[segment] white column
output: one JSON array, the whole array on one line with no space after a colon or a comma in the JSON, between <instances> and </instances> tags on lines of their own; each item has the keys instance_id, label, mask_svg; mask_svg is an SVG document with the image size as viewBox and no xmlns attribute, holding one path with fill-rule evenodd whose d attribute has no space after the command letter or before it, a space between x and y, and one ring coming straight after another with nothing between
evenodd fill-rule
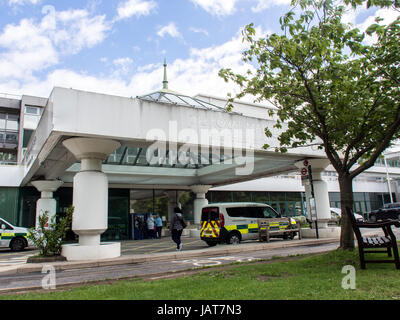
<instances>
[{"instance_id":1,"label":"white column","mask_svg":"<svg viewBox=\"0 0 400 320\"><path fill-rule=\"evenodd\" d=\"M79 235L79 245L63 245L62 254L69 260L86 260L112 258L120 256L120 243L100 243L100 236L108 227L108 180L106 175L102 171L102 162L111 153L119 147L120 143L112 140L84 138L71 138L63 142L63 144L81 163L80 171L75 176L73 180L73 205L75 209L73 214L72 225L72 230Z\"/></svg>"},{"instance_id":2,"label":"white column","mask_svg":"<svg viewBox=\"0 0 400 320\"><path fill-rule=\"evenodd\" d=\"M208 204L208 201L205 196L207 192L212 186L210 185L192 185L191 188L192 192L196 194L196 198L194 201L194 223L199 225L201 221L201 214L202 208Z\"/></svg>"},{"instance_id":3,"label":"white column","mask_svg":"<svg viewBox=\"0 0 400 320\"><path fill-rule=\"evenodd\" d=\"M329 196L327 184L323 179L322 181L321 173L330 163L328 159L308 159L308 164L311 165L313 182L314 196L317 215L318 223L318 228L327 228L327 222L331 219ZM307 214L309 219L311 218L310 215L309 201L311 196L311 186L308 179L307 179L302 182L306 192ZM300 170L305 168L303 161L300 161L295 164Z\"/></svg>"},{"instance_id":4,"label":"white column","mask_svg":"<svg viewBox=\"0 0 400 320\"><path fill-rule=\"evenodd\" d=\"M53 181L40 180L31 182L31 183L41 194L41 198L37 201L36 206L36 211L35 228L37 229L39 225L39 218L47 211L49 218L49 222L55 216L56 212L56 208L57 204L55 199L53 198L53 194L63 183L63 181L57 180Z\"/></svg>"}]
</instances>

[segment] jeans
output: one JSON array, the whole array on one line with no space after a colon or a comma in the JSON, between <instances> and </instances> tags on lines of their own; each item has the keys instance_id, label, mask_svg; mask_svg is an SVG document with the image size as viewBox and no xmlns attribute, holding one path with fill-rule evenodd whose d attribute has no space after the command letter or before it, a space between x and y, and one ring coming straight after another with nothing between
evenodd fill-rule
<instances>
[{"instance_id":1,"label":"jeans","mask_svg":"<svg viewBox=\"0 0 400 320\"><path fill-rule=\"evenodd\" d=\"M159 239L161 239L162 230L162 226L158 226L160 227L157 226L157 233Z\"/></svg>"},{"instance_id":2,"label":"jeans","mask_svg":"<svg viewBox=\"0 0 400 320\"><path fill-rule=\"evenodd\" d=\"M180 230L173 229L172 232L172 239L177 245L177 249L179 249L179 245L181 244L181 239L182 231L183 231L182 229Z\"/></svg>"}]
</instances>

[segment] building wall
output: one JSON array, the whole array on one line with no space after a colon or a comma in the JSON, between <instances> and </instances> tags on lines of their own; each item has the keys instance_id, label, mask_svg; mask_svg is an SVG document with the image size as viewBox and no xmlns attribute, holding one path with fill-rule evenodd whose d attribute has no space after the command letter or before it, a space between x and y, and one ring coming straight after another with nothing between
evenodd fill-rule
<instances>
[{"instance_id":1,"label":"building wall","mask_svg":"<svg viewBox=\"0 0 400 320\"><path fill-rule=\"evenodd\" d=\"M15 225L18 223L18 218L19 198L19 188L11 187L0 187L0 217Z\"/></svg>"}]
</instances>

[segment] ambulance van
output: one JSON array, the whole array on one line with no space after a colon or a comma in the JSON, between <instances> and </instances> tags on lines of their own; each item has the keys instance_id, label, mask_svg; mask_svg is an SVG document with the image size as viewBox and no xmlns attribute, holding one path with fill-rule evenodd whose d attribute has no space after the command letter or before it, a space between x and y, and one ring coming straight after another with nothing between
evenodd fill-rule
<instances>
[{"instance_id":1,"label":"ambulance van","mask_svg":"<svg viewBox=\"0 0 400 320\"><path fill-rule=\"evenodd\" d=\"M0 217L0 247L9 247L13 251L23 251L26 247L34 245L30 238L30 234L29 229L21 227L17 227L8 222Z\"/></svg>"},{"instance_id":2,"label":"ambulance van","mask_svg":"<svg viewBox=\"0 0 400 320\"><path fill-rule=\"evenodd\" d=\"M271 206L259 203L240 203L215 203L207 205L202 210L201 221L200 238L210 246L214 246L219 243L238 244L243 240L253 240L258 239L258 219L267 218L281 218L280 214L274 210ZM283 236L285 238L293 239L297 232L291 232L290 229L296 225L296 221L290 217L290 224L286 223L280 222L279 228L289 230Z\"/></svg>"}]
</instances>

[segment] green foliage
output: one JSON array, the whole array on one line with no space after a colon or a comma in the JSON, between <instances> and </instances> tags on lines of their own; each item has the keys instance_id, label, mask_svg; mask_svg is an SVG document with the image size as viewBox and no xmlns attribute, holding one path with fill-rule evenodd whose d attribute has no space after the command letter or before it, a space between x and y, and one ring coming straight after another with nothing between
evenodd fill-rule
<instances>
[{"instance_id":1,"label":"green foliage","mask_svg":"<svg viewBox=\"0 0 400 320\"><path fill-rule=\"evenodd\" d=\"M280 18L282 33L269 35L264 38L256 38L256 32L252 22L243 29L243 36L249 47L243 54L243 61L254 65L258 70L253 74L235 74L231 69L222 69L219 74L227 81L232 80L240 86L243 91L234 98L240 98L248 94L256 96L258 101L267 100L273 103L277 108L278 120L275 127L279 129L286 125L279 137L280 144L275 151L284 152L288 149L317 143L326 153L332 164L340 175L346 174L352 178L373 165L377 157L389 146L392 141L400 136L400 47L400 17L388 25L382 25L379 18L364 32L341 21L346 9L344 4L350 4L356 7L362 4L385 6L390 6L393 2L381 0L371 1L358 0L341 2L330 0L319 1L301 0L291 2L301 7L301 11L296 15L293 9ZM369 44L365 40L368 35L373 35L378 40L373 44ZM363 165L353 171L349 170L363 158ZM270 131L266 130L267 137L271 135Z\"/></svg>"},{"instance_id":2,"label":"green foliage","mask_svg":"<svg viewBox=\"0 0 400 320\"><path fill-rule=\"evenodd\" d=\"M60 218L60 219L57 223L55 215L50 220L47 210L43 215L39 217L39 224L38 229L32 228L30 229L31 237L32 242L37 246L40 251L39 255L42 256L47 257L61 254L61 247L63 239L66 235L67 231L69 231L71 227L73 211L74 211L74 207L72 206L68 208L65 216Z\"/></svg>"},{"instance_id":3,"label":"green foliage","mask_svg":"<svg viewBox=\"0 0 400 320\"><path fill-rule=\"evenodd\" d=\"M240 86L241 92L234 98L240 98L249 94L256 97L257 101L268 100L276 106L277 121L275 127L281 131L278 137L279 144L274 150L278 152L285 152L290 148L296 148L300 146L317 145L324 150L332 165L338 173L342 207L353 207L352 180L358 175L372 166L385 149L400 135L400 15L391 23L387 25L382 24L383 19L379 18L364 32L341 20L349 5L356 7L365 4L367 8L375 6L390 8L399 11L399 3L385 0L293 0L291 5L298 6L297 10L291 10L280 18L281 34L276 33L258 39L252 22L243 29L243 38L248 44L248 49L243 52L243 61L252 64L256 69L255 73L235 74L231 69L223 69L218 73L227 81L233 81ZM341 243L343 247L354 247L353 233L348 219L343 218ZM366 39L371 36L377 40L371 44ZM267 137L271 136L270 130L265 129ZM235 99L231 96L230 103Z\"/></svg>"}]
</instances>

